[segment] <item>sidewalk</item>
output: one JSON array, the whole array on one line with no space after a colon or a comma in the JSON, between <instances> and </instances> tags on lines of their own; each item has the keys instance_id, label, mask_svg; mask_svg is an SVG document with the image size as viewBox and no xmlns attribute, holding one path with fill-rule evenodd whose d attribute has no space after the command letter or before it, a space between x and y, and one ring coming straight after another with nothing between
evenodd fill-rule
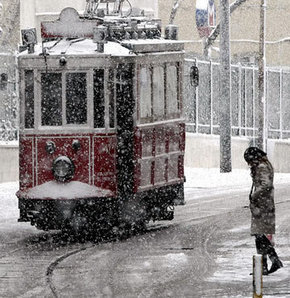
<instances>
[{"instance_id":1,"label":"sidewalk","mask_svg":"<svg viewBox=\"0 0 290 298\"><path fill-rule=\"evenodd\" d=\"M186 180L185 187L202 188L212 188L231 187L247 188L250 190L252 184L252 180L250 174L250 169L234 169L229 173L220 173L220 169L216 168L193 168L185 167L185 174ZM274 173L274 186L278 184L283 184L290 183L290 173Z\"/></svg>"},{"instance_id":2,"label":"sidewalk","mask_svg":"<svg viewBox=\"0 0 290 298\"><path fill-rule=\"evenodd\" d=\"M233 297L248 298L252 295L245 296L238 293L239 285L244 284L249 285L248 292L252 291L251 286L253 277L249 275L250 270L252 267L252 255L256 253L255 248L254 239L249 235L250 227L250 222L247 221L238 228L233 228L228 231L228 240L219 242L219 248L216 253L216 261L218 265L218 270L207 280L214 285L229 286L233 288L237 288L237 295ZM241 170L234 170L230 173L220 173L219 169L215 168L206 169L194 168L185 168L186 181L185 186L186 193L193 193L195 198L201 198L209 195L218 195L234 191L250 191L252 181L249 169ZM277 234L275 235L276 249L283 262L284 267L273 274L268 276L263 276L263 298L269 298L273 297L282 298L290 298L290 244L289 239L290 229L290 225L287 225L289 218L290 203L284 197L283 202L278 203L276 212L277 216ZM278 186L282 186L283 190L283 184L290 184L290 173L275 173L274 185L278 191ZM268 267L272 263L268 260ZM225 297L230 297L225 294ZM194 197L190 195L187 197Z\"/></svg>"}]
</instances>

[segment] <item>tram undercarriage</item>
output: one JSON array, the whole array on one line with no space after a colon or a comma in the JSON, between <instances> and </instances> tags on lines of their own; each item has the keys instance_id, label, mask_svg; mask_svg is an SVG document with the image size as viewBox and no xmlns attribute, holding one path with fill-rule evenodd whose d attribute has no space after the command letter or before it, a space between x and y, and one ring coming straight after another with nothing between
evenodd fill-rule
<instances>
[{"instance_id":1,"label":"tram undercarriage","mask_svg":"<svg viewBox=\"0 0 290 298\"><path fill-rule=\"evenodd\" d=\"M134 197L125 200L120 198L118 199L112 197L98 198L68 199L48 200L50 199L19 199L20 218L17 220L20 222L29 222L33 225L42 230L61 230L69 227L76 232L85 231L95 231L99 229L110 229L124 225L128 228L133 227L137 228L142 227L151 220L172 220L174 216L174 206L183 204L184 200L183 195L183 185L178 184L169 187L146 191L134 195Z\"/></svg>"}]
</instances>

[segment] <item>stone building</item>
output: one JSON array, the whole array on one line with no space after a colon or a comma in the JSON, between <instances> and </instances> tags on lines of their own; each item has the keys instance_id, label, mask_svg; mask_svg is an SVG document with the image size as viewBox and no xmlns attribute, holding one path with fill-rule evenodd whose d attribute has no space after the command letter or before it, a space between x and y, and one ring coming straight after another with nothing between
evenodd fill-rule
<instances>
[{"instance_id":1,"label":"stone building","mask_svg":"<svg viewBox=\"0 0 290 298\"><path fill-rule=\"evenodd\" d=\"M19 0L1 0L2 7L0 25L2 31L0 39L0 140L5 127L6 135L6 139L11 138L10 134L14 135L13 131L6 133L11 127L12 131L16 124L16 109L17 105L16 101L17 97L16 90L16 65L15 54L19 43L20 21L20 4Z\"/></svg>"},{"instance_id":2,"label":"stone building","mask_svg":"<svg viewBox=\"0 0 290 298\"><path fill-rule=\"evenodd\" d=\"M246 0L246 2L236 9L231 16L231 52L233 61L253 61L257 57L259 44L260 16L260 6L261 0ZM276 66L290 66L290 17L290 0L267 0L266 21L266 57L267 65ZM195 16L196 4L196 0L179 0L180 5L174 23L179 26L179 38L191 41L187 45L187 50L192 52L201 57L203 53L203 41L199 36L196 26ZM168 23L171 10L175 0L159 0L159 16L163 21L164 25ZM219 20L218 14L219 4L219 0L215 0L215 5L217 9L217 23ZM214 45L214 49L219 48L219 37ZM212 50L212 56L218 58L218 52ZM235 0L230 0L231 4Z\"/></svg>"},{"instance_id":3,"label":"stone building","mask_svg":"<svg viewBox=\"0 0 290 298\"><path fill-rule=\"evenodd\" d=\"M246 0L246 2L236 9L231 16L231 52L233 61L246 61L253 62L258 55L259 39L260 21L259 17L261 0ZM267 64L273 66L290 66L290 35L289 31L290 19L290 4L289 0L267 0L266 33L266 42ZM86 0L52 0L48 1L36 0L20 0L21 6L21 16L20 20L21 28L25 28L34 27L39 28L41 20L52 20L56 18L62 8L73 5L79 12L83 12L86 4ZM202 57L203 53L203 40L199 37L195 22L196 0L179 0L180 5L174 23L179 26L179 38L188 40L186 49L197 56ZM176 0L130 0L133 7L137 6L161 18L164 27L168 22L172 7ZM219 37L212 48L211 53L213 58L218 58ZM215 5L217 9L217 22L219 21L218 12L219 4L219 0L215 0ZM232 3L236 0L229 0Z\"/></svg>"}]
</instances>

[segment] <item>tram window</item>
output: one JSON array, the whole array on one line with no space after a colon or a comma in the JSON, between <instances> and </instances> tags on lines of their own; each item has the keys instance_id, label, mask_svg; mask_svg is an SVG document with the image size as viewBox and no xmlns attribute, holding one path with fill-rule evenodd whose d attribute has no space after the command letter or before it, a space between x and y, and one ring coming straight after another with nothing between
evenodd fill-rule
<instances>
[{"instance_id":1,"label":"tram window","mask_svg":"<svg viewBox=\"0 0 290 298\"><path fill-rule=\"evenodd\" d=\"M177 67L173 65L168 65L167 68L167 80L166 78L167 84L167 113L169 117L170 118L174 117L178 112L179 108L178 97L178 75L177 71L178 71Z\"/></svg>"},{"instance_id":2,"label":"tram window","mask_svg":"<svg viewBox=\"0 0 290 298\"><path fill-rule=\"evenodd\" d=\"M34 126L34 74L33 70L26 70L24 74L24 79L25 89L24 93L25 99L25 117L24 115L25 121L25 128L33 128Z\"/></svg>"},{"instance_id":3,"label":"tram window","mask_svg":"<svg viewBox=\"0 0 290 298\"><path fill-rule=\"evenodd\" d=\"M152 116L152 104L151 83L151 70L148 68L142 67L140 71L140 115L142 120L146 122L150 121Z\"/></svg>"},{"instance_id":4,"label":"tram window","mask_svg":"<svg viewBox=\"0 0 290 298\"><path fill-rule=\"evenodd\" d=\"M105 126L105 107L104 86L104 69L94 70L94 127L97 128L101 128Z\"/></svg>"},{"instance_id":5,"label":"tram window","mask_svg":"<svg viewBox=\"0 0 290 298\"><path fill-rule=\"evenodd\" d=\"M67 124L83 124L87 123L87 84L86 73L68 73L66 76L66 116Z\"/></svg>"},{"instance_id":6,"label":"tram window","mask_svg":"<svg viewBox=\"0 0 290 298\"><path fill-rule=\"evenodd\" d=\"M115 126L115 100L114 102L115 96L115 77L115 73L113 69L112 68L109 72L109 80L108 84L109 96L109 124L110 128L114 128Z\"/></svg>"},{"instance_id":7,"label":"tram window","mask_svg":"<svg viewBox=\"0 0 290 298\"><path fill-rule=\"evenodd\" d=\"M156 67L154 67L153 72L153 102L154 120L160 120L164 119L165 109L164 103L165 105L165 99L164 94L165 96L164 87L164 68L160 66Z\"/></svg>"},{"instance_id":8,"label":"tram window","mask_svg":"<svg viewBox=\"0 0 290 298\"><path fill-rule=\"evenodd\" d=\"M60 126L62 123L62 81L61 77L62 77L61 73L42 73L41 76L42 95L41 102L41 122L43 126Z\"/></svg>"}]
</instances>

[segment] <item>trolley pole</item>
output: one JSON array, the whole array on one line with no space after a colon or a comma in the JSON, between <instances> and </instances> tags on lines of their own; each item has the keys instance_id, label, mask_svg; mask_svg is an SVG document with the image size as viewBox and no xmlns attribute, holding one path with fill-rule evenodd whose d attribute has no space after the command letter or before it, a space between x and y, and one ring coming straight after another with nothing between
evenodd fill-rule
<instances>
[{"instance_id":1,"label":"trolley pole","mask_svg":"<svg viewBox=\"0 0 290 298\"><path fill-rule=\"evenodd\" d=\"M230 84L231 78L230 51L230 11L229 0L220 0L220 27L221 31L220 40L220 106L219 113L220 135L220 171L223 173L232 172L231 151L231 92L231 88Z\"/></svg>"},{"instance_id":2,"label":"trolley pole","mask_svg":"<svg viewBox=\"0 0 290 298\"><path fill-rule=\"evenodd\" d=\"M262 150L266 150L266 130L265 108L266 104L265 95L265 67L266 63L265 52L265 34L266 12L266 0L261 0L260 11L260 27L259 50L258 73L258 101L257 106L258 120L258 124L257 141L256 146Z\"/></svg>"}]
</instances>

